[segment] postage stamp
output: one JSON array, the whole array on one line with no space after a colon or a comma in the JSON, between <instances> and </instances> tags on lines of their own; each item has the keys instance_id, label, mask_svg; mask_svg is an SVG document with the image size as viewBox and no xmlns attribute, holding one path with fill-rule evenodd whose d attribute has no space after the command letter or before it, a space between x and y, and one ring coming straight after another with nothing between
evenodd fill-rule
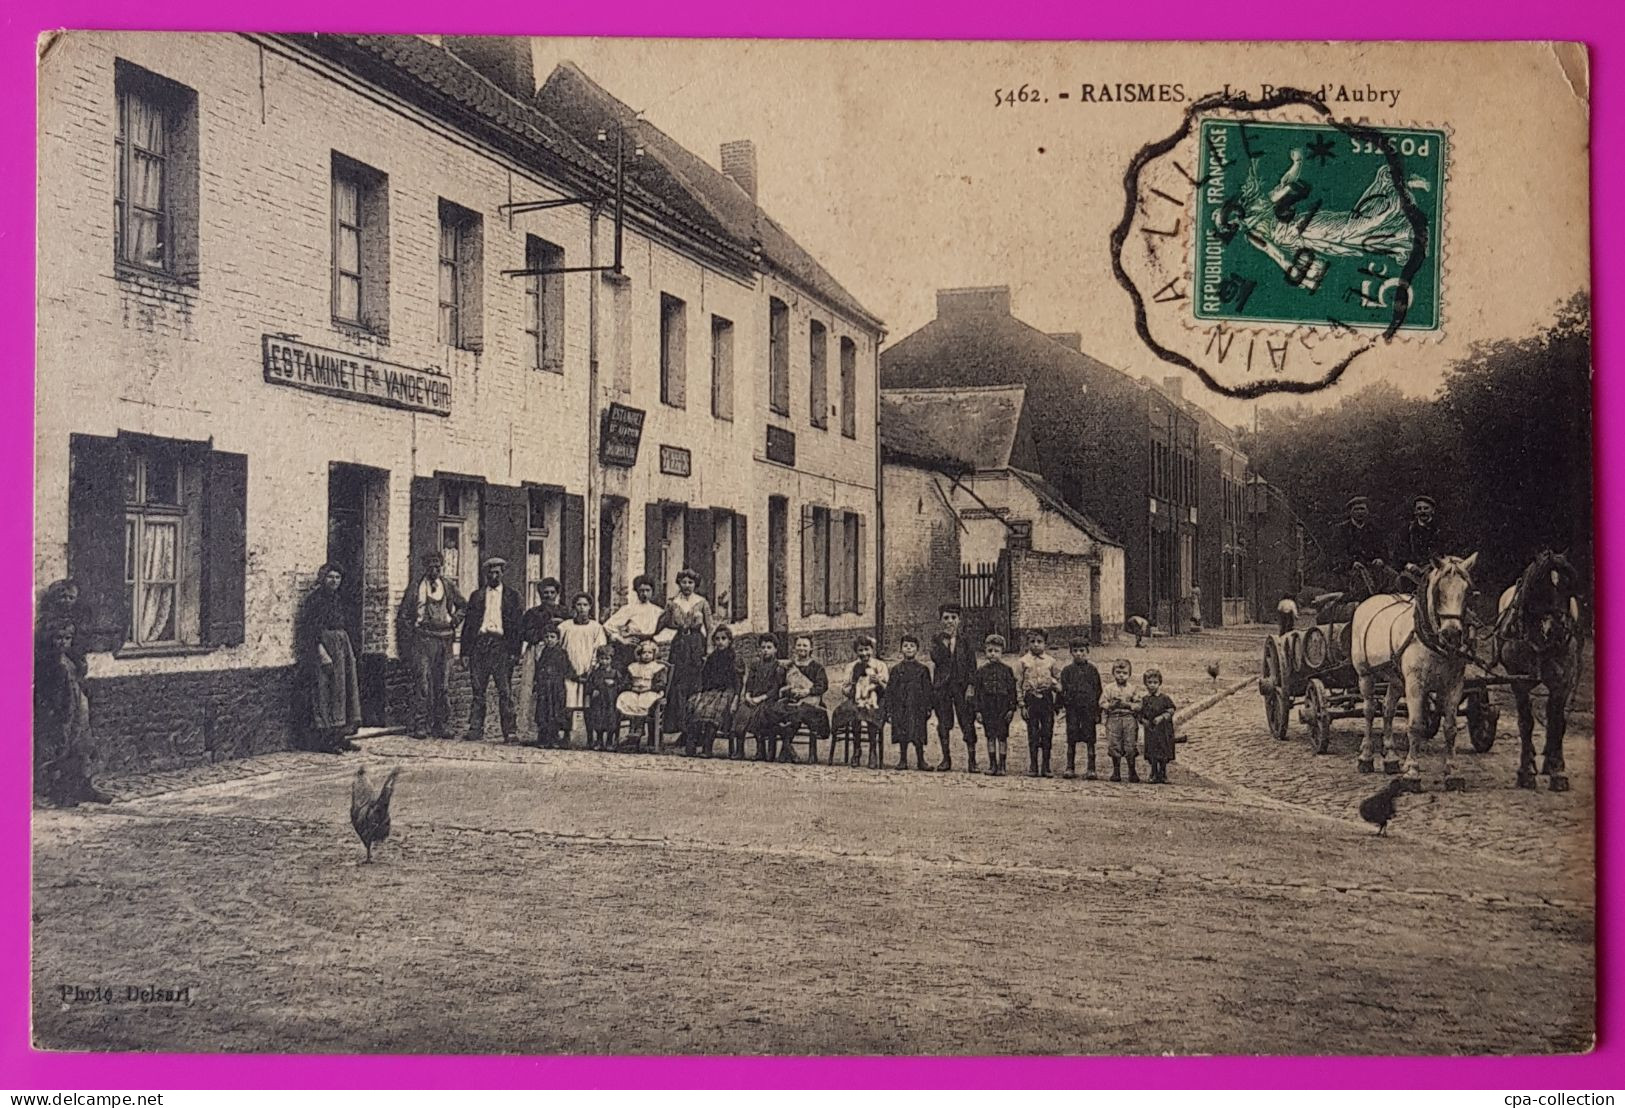
<instances>
[{"instance_id":1,"label":"postage stamp","mask_svg":"<svg viewBox=\"0 0 1625 1108\"><path fill-rule=\"evenodd\" d=\"M1445 309L1444 194L1447 188L1449 129L1418 124L1382 125L1336 118L1320 94L1277 86L1260 98L1218 93L1192 102L1178 130L1139 149L1124 173L1125 209L1111 242L1113 273L1134 304L1136 330L1145 346L1161 360L1194 372L1208 388L1235 398L1318 391L1333 384L1354 361L1382 343L1441 338Z\"/></svg>"},{"instance_id":2,"label":"postage stamp","mask_svg":"<svg viewBox=\"0 0 1625 1108\"><path fill-rule=\"evenodd\" d=\"M1203 184L1195 193L1193 271L1199 276L1192 306L1196 319L1387 329L1434 330L1441 324L1438 253L1430 248L1443 199L1447 136L1442 130L1385 127L1365 129L1322 123L1280 123L1243 119L1205 119L1200 126Z\"/></svg>"}]
</instances>

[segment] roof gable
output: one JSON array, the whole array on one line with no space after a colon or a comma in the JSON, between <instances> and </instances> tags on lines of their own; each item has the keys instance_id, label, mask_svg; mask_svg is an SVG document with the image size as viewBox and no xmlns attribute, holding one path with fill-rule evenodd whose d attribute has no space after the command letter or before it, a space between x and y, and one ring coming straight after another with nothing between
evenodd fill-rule
<instances>
[{"instance_id":1,"label":"roof gable","mask_svg":"<svg viewBox=\"0 0 1625 1108\"><path fill-rule=\"evenodd\" d=\"M1019 385L976 388L926 388L882 390L880 400L881 448L894 457L941 463L946 468L957 471L1004 469L1034 453L1025 424L1025 388Z\"/></svg>"}]
</instances>

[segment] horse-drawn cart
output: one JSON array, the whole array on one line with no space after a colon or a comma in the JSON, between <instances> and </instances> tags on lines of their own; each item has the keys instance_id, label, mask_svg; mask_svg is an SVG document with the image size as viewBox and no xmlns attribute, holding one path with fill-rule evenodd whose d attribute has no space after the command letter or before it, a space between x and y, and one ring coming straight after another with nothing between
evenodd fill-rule
<instances>
[{"instance_id":1,"label":"horse-drawn cart","mask_svg":"<svg viewBox=\"0 0 1625 1108\"><path fill-rule=\"evenodd\" d=\"M1297 707L1300 719L1307 727L1311 749L1317 754L1329 751L1332 722L1341 719L1364 719L1365 709L1350 654L1351 623L1337 621L1270 636L1265 642L1258 685L1271 735L1284 742L1289 736L1292 710ZM1510 683L1511 678L1485 672L1467 677L1461 710L1466 716L1467 733L1475 752L1488 753L1495 740L1500 710L1490 703L1489 687ZM1436 697L1429 697L1425 724L1428 737L1436 735L1442 720ZM1386 685L1379 681L1374 693L1380 715ZM1407 713L1402 697L1395 715Z\"/></svg>"}]
</instances>

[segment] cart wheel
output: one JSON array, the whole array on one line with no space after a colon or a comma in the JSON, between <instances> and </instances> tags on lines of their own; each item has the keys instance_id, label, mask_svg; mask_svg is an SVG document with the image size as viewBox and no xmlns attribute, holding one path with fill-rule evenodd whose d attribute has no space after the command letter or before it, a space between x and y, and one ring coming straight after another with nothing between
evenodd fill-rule
<instances>
[{"instance_id":1,"label":"cart wheel","mask_svg":"<svg viewBox=\"0 0 1625 1108\"><path fill-rule=\"evenodd\" d=\"M1468 694L1465 707L1469 737L1474 750L1480 754L1489 752L1495 742L1500 710L1490 704L1487 691L1479 689Z\"/></svg>"},{"instance_id":2,"label":"cart wheel","mask_svg":"<svg viewBox=\"0 0 1625 1108\"><path fill-rule=\"evenodd\" d=\"M1309 740L1312 751L1317 754L1325 754L1329 749L1331 734L1330 696L1324 682L1317 678L1309 680L1305 701L1305 714L1309 729Z\"/></svg>"},{"instance_id":3,"label":"cart wheel","mask_svg":"<svg viewBox=\"0 0 1625 1108\"><path fill-rule=\"evenodd\" d=\"M1286 740L1290 719L1291 697L1286 688L1286 680L1279 641L1273 637L1265 641L1259 688L1265 702L1266 717L1271 734L1277 741Z\"/></svg>"}]
</instances>

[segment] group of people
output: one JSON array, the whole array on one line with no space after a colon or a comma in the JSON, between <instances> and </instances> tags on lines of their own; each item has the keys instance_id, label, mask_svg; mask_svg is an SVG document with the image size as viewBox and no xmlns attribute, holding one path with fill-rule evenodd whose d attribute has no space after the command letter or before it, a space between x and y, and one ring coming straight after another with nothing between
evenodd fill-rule
<instances>
[{"instance_id":1,"label":"group of people","mask_svg":"<svg viewBox=\"0 0 1625 1108\"><path fill-rule=\"evenodd\" d=\"M1418 495L1412 499L1410 518L1390 537L1385 539L1371 521L1370 501L1366 495L1354 495L1346 502L1346 517L1338 529L1338 540L1332 567L1333 572L1349 582L1345 600L1361 600L1372 594L1400 590L1408 583L1413 587L1419 580L1419 574L1434 558L1447 552L1442 542L1437 504L1430 495Z\"/></svg>"}]
</instances>

